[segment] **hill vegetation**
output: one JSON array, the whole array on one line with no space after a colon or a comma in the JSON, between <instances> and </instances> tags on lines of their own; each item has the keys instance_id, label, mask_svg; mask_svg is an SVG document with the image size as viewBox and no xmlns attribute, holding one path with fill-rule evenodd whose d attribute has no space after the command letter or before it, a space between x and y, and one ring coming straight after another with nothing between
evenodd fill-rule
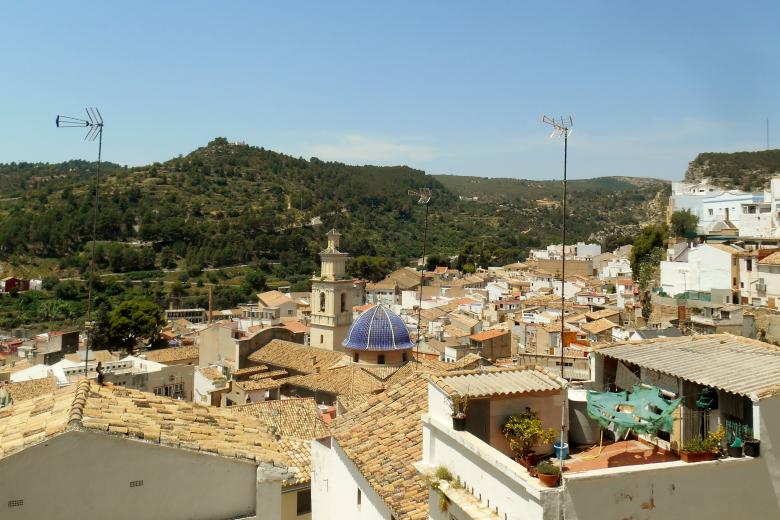
<instances>
[{"instance_id":1,"label":"hill vegetation","mask_svg":"<svg viewBox=\"0 0 780 520\"><path fill-rule=\"evenodd\" d=\"M726 189L740 189L746 191L757 191L769 188L769 182L772 177L780 174L780 149L751 152L721 153L701 153L690 163L685 175L685 182L698 182L707 178L714 184Z\"/></svg>"},{"instance_id":2,"label":"hill vegetation","mask_svg":"<svg viewBox=\"0 0 780 520\"><path fill-rule=\"evenodd\" d=\"M255 291L284 286L305 291L318 264L318 252L325 246L325 230L335 226L342 232L342 249L358 257L350 266L351 274L375 280L420 255L424 210L407 191L425 186L432 190L427 252L445 260L458 254L458 267L510 263L526 257L529 248L560 241L560 183L427 175L410 167L351 166L312 158L308 160L218 138L188 155L142 167L102 164L96 261L100 277L96 290L105 314L128 298L147 299L161 305L206 306L208 285L214 287L215 308L224 308L252 299ZM18 163L0 165L0 187L3 192L0 208L0 266L4 274L46 278L45 291L0 302L0 328L27 323L66 323L83 317L84 278L89 264L94 164L80 160L56 164ZM622 178L606 178L571 182L570 240L599 240L609 248L630 242L643 223L658 219L669 187L663 181Z\"/></svg>"}]
</instances>

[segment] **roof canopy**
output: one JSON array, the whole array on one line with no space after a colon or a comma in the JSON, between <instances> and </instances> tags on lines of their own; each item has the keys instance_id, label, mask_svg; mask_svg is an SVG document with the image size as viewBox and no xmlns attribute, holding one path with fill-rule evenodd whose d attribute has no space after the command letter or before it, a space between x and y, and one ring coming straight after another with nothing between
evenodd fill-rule
<instances>
[{"instance_id":1,"label":"roof canopy","mask_svg":"<svg viewBox=\"0 0 780 520\"><path fill-rule=\"evenodd\" d=\"M599 354L700 384L740 395L766 397L780 392L780 348L760 341L724 333L720 334L667 338L605 346L598 350Z\"/></svg>"},{"instance_id":2,"label":"roof canopy","mask_svg":"<svg viewBox=\"0 0 780 520\"><path fill-rule=\"evenodd\" d=\"M370 351L386 351L410 349L415 346L410 338L409 331L401 318L383 305L377 305L360 315L352 325L342 345L348 349Z\"/></svg>"}]
</instances>

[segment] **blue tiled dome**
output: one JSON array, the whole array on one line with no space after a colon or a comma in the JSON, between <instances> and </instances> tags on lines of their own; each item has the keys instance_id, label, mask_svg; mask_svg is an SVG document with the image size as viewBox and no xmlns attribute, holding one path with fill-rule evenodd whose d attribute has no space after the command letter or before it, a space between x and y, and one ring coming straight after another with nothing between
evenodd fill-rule
<instances>
[{"instance_id":1,"label":"blue tiled dome","mask_svg":"<svg viewBox=\"0 0 780 520\"><path fill-rule=\"evenodd\" d=\"M411 341L408 329L400 317L389 309L381 305L377 305L360 315L352 325L342 345L346 348L354 350L373 351L386 351L410 349L414 347L414 343Z\"/></svg>"}]
</instances>

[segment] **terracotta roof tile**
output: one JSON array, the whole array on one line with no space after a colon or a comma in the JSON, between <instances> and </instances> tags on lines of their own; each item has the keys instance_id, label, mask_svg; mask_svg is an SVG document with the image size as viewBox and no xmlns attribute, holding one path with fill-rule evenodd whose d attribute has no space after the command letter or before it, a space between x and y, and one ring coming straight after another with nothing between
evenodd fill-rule
<instances>
[{"instance_id":1,"label":"terracotta roof tile","mask_svg":"<svg viewBox=\"0 0 780 520\"><path fill-rule=\"evenodd\" d=\"M371 397L348 413L335 420L333 435L337 443L387 505L398 520L423 520L428 518L428 487L424 479L416 470L413 463L422 459L422 430L421 415L427 412L427 382L421 377L412 377L380 394Z\"/></svg>"},{"instance_id":2,"label":"terracotta roof tile","mask_svg":"<svg viewBox=\"0 0 780 520\"><path fill-rule=\"evenodd\" d=\"M270 342L249 356L249 360L253 362L300 372L306 374L314 372L316 367L322 370L331 367L341 361L343 357L341 353L277 339Z\"/></svg>"},{"instance_id":3,"label":"terracotta roof tile","mask_svg":"<svg viewBox=\"0 0 780 520\"><path fill-rule=\"evenodd\" d=\"M57 388L56 380L51 374L48 377L17 382L7 383L2 386L8 393L14 404L46 394L54 392Z\"/></svg>"},{"instance_id":4,"label":"terracotta roof tile","mask_svg":"<svg viewBox=\"0 0 780 520\"><path fill-rule=\"evenodd\" d=\"M99 433L107 433L167 446L211 453L225 457L261 462L273 462L291 468L296 461L296 456L287 451L287 445L278 441L262 421L249 415L235 414L224 408L209 407L125 388L110 385L102 386L82 380L78 383L0 410L0 459L71 428ZM298 476L293 471L286 481L286 485L298 483ZM308 471L305 467L300 477L308 479Z\"/></svg>"},{"instance_id":5,"label":"terracotta roof tile","mask_svg":"<svg viewBox=\"0 0 780 520\"><path fill-rule=\"evenodd\" d=\"M304 440L326 437L330 434L329 429L322 420L320 412L314 398L293 398L295 399L273 400L228 407L227 409L235 413L250 415L258 419L268 426L274 432L282 436Z\"/></svg>"},{"instance_id":6,"label":"terracotta roof tile","mask_svg":"<svg viewBox=\"0 0 780 520\"><path fill-rule=\"evenodd\" d=\"M153 350L147 351L145 354L147 360L154 361L160 363L165 363L199 358L199 348L196 346L185 346L181 347L176 347Z\"/></svg>"}]
</instances>

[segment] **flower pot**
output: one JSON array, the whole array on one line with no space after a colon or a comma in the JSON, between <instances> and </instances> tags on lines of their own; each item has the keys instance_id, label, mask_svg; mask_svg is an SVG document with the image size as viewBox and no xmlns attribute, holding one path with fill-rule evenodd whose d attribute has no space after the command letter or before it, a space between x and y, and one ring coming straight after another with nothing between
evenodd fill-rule
<instances>
[{"instance_id":1,"label":"flower pot","mask_svg":"<svg viewBox=\"0 0 780 520\"><path fill-rule=\"evenodd\" d=\"M743 457L743 447L741 446L737 447L733 447L730 445L727 446L727 451L728 457L739 458Z\"/></svg>"},{"instance_id":2,"label":"flower pot","mask_svg":"<svg viewBox=\"0 0 780 520\"><path fill-rule=\"evenodd\" d=\"M552 475L548 474L538 473L538 478L545 486L550 487L555 487L558 485L560 478L560 474L556 474Z\"/></svg>"},{"instance_id":3,"label":"flower pot","mask_svg":"<svg viewBox=\"0 0 780 520\"><path fill-rule=\"evenodd\" d=\"M456 431L465 431L466 429L466 418L464 415L463 417L457 416L452 416L453 428Z\"/></svg>"},{"instance_id":4,"label":"flower pot","mask_svg":"<svg viewBox=\"0 0 780 520\"><path fill-rule=\"evenodd\" d=\"M681 451L680 456L682 461L690 463L708 461L713 461L716 457L716 453L712 452L693 452Z\"/></svg>"},{"instance_id":5,"label":"flower pot","mask_svg":"<svg viewBox=\"0 0 780 520\"><path fill-rule=\"evenodd\" d=\"M752 457L758 457L760 454L760 441L755 439L749 440L744 440L744 455Z\"/></svg>"}]
</instances>

